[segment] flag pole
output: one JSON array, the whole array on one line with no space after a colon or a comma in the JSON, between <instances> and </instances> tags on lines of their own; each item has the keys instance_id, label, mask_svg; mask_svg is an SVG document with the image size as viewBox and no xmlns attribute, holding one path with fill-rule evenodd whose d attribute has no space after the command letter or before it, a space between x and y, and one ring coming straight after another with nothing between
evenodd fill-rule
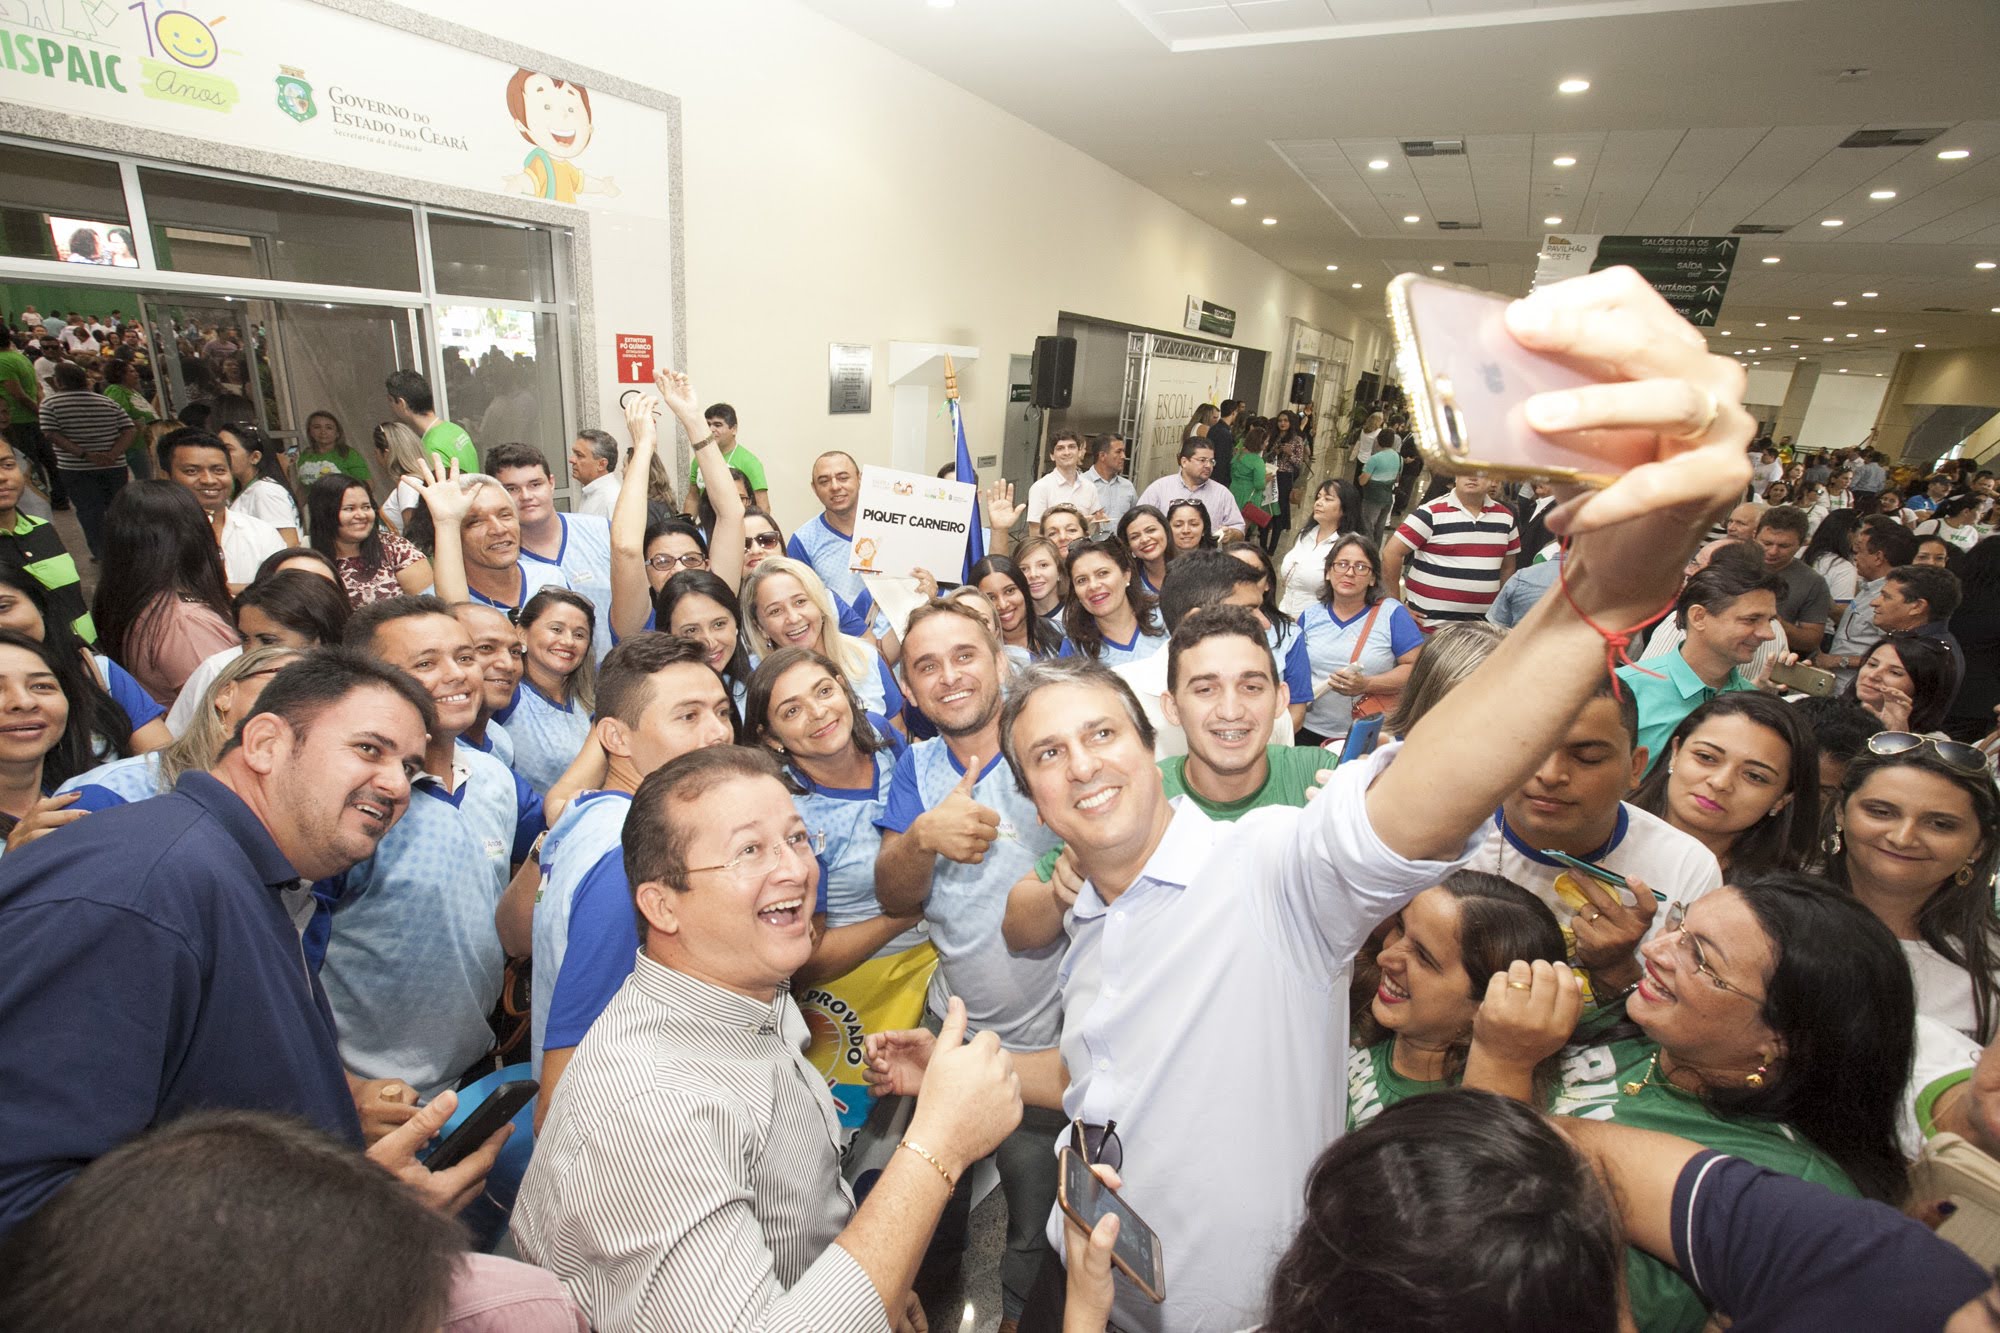
<instances>
[{"instance_id":1,"label":"flag pole","mask_svg":"<svg viewBox=\"0 0 2000 1333\"><path fill-rule=\"evenodd\" d=\"M945 373L945 396L949 402L957 402L960 397L954 364L950 355L944 355Z\"/></svg>"}]
</instances>

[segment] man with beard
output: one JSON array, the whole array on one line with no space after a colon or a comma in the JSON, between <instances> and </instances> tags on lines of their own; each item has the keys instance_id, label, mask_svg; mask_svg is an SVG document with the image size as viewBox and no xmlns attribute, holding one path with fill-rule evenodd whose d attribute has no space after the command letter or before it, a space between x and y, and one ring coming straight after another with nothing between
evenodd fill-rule
<instances>
[{"instance_id":1,"label":"man with beard","mask_svg":"<svg viewBox=\"0 0 2000 1333\"><path fill-rule=\"evenodd\" d=\"M370 856L402 815L436 715L429 693L399 670L342 649L311 653L275 676L210 773L186 773L172 793L98 813L10 853L0 868L0 1086L0 1233L18 1224L93 1160L149 1129L197 1109L255 1109L293 1115L359 1148L363 1134L323 990L307 966L300 936L315 910L308 886ZM450 1115L457 1099L448 1091L369 1153L419 1189L434 1206L454 1211L475 1195L505 1136L504 1130L458 1167L432 1176L413 1157Z\"/></svg>"},{"instance_id":2,"label":"man with beard","mask_svg":"<svg viewBox=\"0 0 2000 1333\"><path fill-rule=\"evenodd\" d=\"M452 1086L493 1046L487 1019L500 992L505 962L493 916L512 869L544 827L541 798L500 761L456 742L481 709L482 693L471 637L443 601L431 596L400 596L368 604L353 615L347 627L348 644L408 673L429 694L436 716L412 781L407 812L370 855L334 879L332 929L322 973L346 1065L358 1078L407 1084L423 1099Z\"/></svg>"},{"instance_id":3,"label":"man with beard","mask_svg":"<svg viewBox=\"0 0 2000 1333\"><path fill-rule=\"evenodd\" d=\"M927 1000L932 1022L942 1022L950 996L963 999L971 1032L993 1032L1009 1050L1039 1050L1054 1044L1060 1029L1059 943L1024 952L1010 952L1000 932L1010 887L1058 842L1009 774L999 747L1001 647L983 620L962 601L933 600L913 612L903 637L903 688L940 734L915 745L890 780L876 870L877 895L885 913L896 917L924 913L941 960ZM1063 1123L1060 1114L1046 1108L1030 1112L995 1152L1008 1212L1008 1246L1001 1265L1003 1321L1017 1318L1047 1249L1041 1228L1057 1195L1054 1140Z\"/></svg>"}]
</instances>

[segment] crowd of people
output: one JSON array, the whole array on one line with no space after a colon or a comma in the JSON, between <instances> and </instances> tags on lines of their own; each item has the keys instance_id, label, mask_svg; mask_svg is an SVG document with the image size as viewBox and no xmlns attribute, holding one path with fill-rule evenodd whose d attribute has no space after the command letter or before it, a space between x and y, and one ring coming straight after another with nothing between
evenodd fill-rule
<instances>
[{"instance_id":1,"label":"crowd of people","mask_svg":"<svg viewBox=\"0 0 2000 1333\"><path fill-rule=\"evenodd\" d=\"M1043 477L983 492L989 554L962 570L912 571L926 596L894 619L850 567L862 461L836 450L811 461L816 514L783 527L736 411L667 369L614 432L475 445L413 371L389 376L374 468L322 411L296 458L243 420L157 422L136 477L122 460L140 425L61 398L118 399L68 359L0 448L0 1326L321 1329L913 1329L964 1254L975 1167L989 1161L1006 1211L1003 1330L1619 1328L2000 1327L2000 1297L1981 1267L1908 1215L1910 1164L1940 1132L2000 1152L2000 803L1992 763L2000 674L2000 541L1987 536L1993 475L1947 464L1911 486L1869 449L1786 464L1739 405L1743 380L1631 273L1617 269L1555 286L1509 308L1514 338L1601 367L1602 388L1564 403L1577 448L1602 426L1648 433L1652 459L1595 494L1426 474L1395 400L1337 432L1229 399L1196 412L1167 476L1133 478L1123 437L1054 431ZM1059 1200L1060 1153L1078 1155L1157 1236L1165 1272L1157 1300L1123 1274L1118 1218L1081 1227ZM524 1064L534 1105L456 1162L425 1162L439 1130ZM53 525L24 509L45 446L100 568L92 599ZM692 442L692 475L666 476L662 431ZM579 490L558 508L558 451Z\"/></svg>"}]
</instances>

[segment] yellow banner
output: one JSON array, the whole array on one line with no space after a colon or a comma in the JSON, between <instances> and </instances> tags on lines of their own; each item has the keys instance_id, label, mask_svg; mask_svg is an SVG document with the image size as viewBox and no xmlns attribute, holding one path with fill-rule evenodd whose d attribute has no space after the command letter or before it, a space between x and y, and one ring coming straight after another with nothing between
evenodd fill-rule
<instances>
[{"instance_id":1,"label":"yellow banner","mask_svg":"<svg viewBox=\"0 0 2000 1333\"><path fill-rule=\"evenodd\" d=\"M867 1033L915 1028L921 1024L929 982L938 960L934 946L929 941L894 955L868 960L842 976L805 987L794 995L812 1034L806 1056L827 1080L844 1128L850 1137L865 1121L875 1099L866 1084L863 1039Z\"/></svg>"}]
</instances>

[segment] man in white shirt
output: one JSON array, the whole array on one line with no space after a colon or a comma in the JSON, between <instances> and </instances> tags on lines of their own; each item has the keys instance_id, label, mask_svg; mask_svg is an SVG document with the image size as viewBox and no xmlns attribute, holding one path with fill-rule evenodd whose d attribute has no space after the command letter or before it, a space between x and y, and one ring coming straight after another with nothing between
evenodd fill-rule
<instances>
[{"instance_id":1,"label":"man in white shirt","mask_svg":"<svg viewBox=\"0 0 2000 1333\"><path fill-rule=\"evenodd\" d=\"M574 512L610 520L620 483L619 464L620 449L616 438L599 429L580 430L568 453L572 475L581 488Z\"/></svg>"},{"instance_id":2,"label":"man in white shirt","mask_svg":"<svg viewBox=\"0 0 2000 1333\"><path fill-rule=\"evenodd\" d=\"M156 448L162 476L181 485L195 496L214 528L224 564L225 579L233 596L254 580L257 570L265 558L287 547L277 528L266 522L229 506L233 483L228 448L215 434L185 427L162 438Z\"/></svg>"},{"instance_id":3,"label":"man in white shirt","mask_svg":"<svg viewBox=\"0 0 2000 1333\"><path fill-rule=\"evenodd\" d=\"M1649 350L1631 369L1680 381L1606 387L1634 413L1650 401L1717 403L1687 450L1625 478L1581 511L1569 563L1569 597L1545 599L1467 680L1442 698L1400 744L1340 769L1306 809L1268 808L1219 826L1190 802L1168 805L1138 702L1117 677L1088 661L1037 662L1016 675L1001 725L1010 768L1086 878L1071 916L1060 1047L1016 1056L1026 1101L1063 1107L1081 1125L1072 1137L1106 1161L1116 1121L1126 1200L1157 1231L1174 1270L1160 1305L1121 1285L1112 1319L1127 1331L1246 1327L1262 1315L1269 1269L1300 1219L1299 1181L1344 1125L1345 1071L1327 1055L1346 1042L1348 969L1373 926L1476 853L1493 806L1528 780L1605 678L1605 641L1593 627L1643 620L1675 588L1701 518L1726 506L1747 482L1750 419L1736 404L1743 372L1679 340L1672 312L1627 268L1548 287L1508 312L1517 338L1534 348L1595 360L1607 323ZM869 1037L870 1078L888 1091L911 1091L930 1041L914 1031ZM1645 425L1662 442L1689 426L1680 418ZM1217 1077L1252 1095L1219 1097ZM1638 424L1608 413L1593 424Z\"/></svg>"},{"instance_id":4,"label":"man in white shirt","mask_svg":"<svg viewBox=\"0 0 2000 1333\"><path fill-rule=\"evenodd\" d=\"M1112 534L1121 518L1137 504L1137 492L1133 482L1123 474L1128 450L1124 436L1113 433L1092 437L1087 448L1087 456L1091 465L1086 477L1096 489L1096 511L1101 511L1103 517L1093 527L1092 536L1100 538ZM1094 512L1086 506L1085 513Z\"/></svg>"},{"instance_id":5,"label":"man in white shirt","mask_svg":"<svg viewBox=\"0 0 2000 1333\"><path fill-rule=\"evenodd\" d=\"M1754 494L1761 497L1771 483L1783 477L1784 467L1780 459L1778 446L1767 443L1761 450L1758 463L1753 467L1751 488Z\"/></svg>"},{"instance_id":6,"label":"man in white shirt","mask_svg":"<svg viewBox=\"0 0 2000 1333\"><path fill-rule=\"evenodd\" d=\"M1027 520L1039 530L1040 519L1049 507L1059 504L1074 505L1094 527L1104 520L1095 485L1079 473L1083 450L1081 434L1073 430L1063 429L1056 432L1050 444L1051 471L1030 486L1026 514Z\"/></svg>"}]
</instances>

